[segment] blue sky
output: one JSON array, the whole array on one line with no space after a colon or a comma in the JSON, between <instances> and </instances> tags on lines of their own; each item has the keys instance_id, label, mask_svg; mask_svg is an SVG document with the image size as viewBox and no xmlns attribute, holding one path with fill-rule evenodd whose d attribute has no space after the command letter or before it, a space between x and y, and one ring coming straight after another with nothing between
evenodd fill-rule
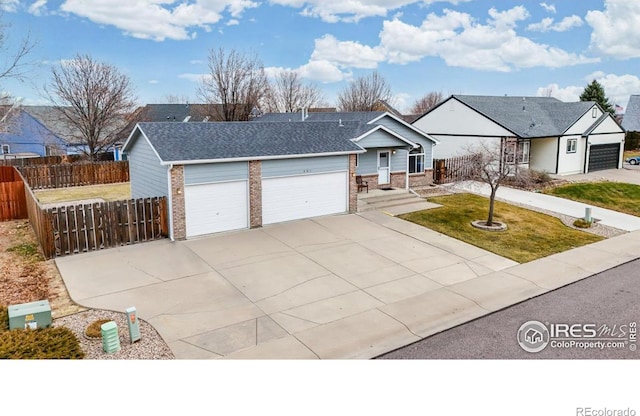
<instances>
[{"instance_id":1,"label":"blue sky","mask_svg":"<svg viewBox=\"0 0 640 416\"><path fill-rule=\"evenodd\" d=\"M378 70L392 86L395 107L404 111L418 98L432 91L450 94L511 95L551 95L566 101L576 101L584 86L594 79L600 81L612 103L625 107L630 94L640 93L640 0L550 0L544 1L484 0L204 0L1 0L4 24L9 24L8 50L28 32L38 43L29 58L36 64L25 82L3 80L1 88L23 99L23 104L46 104L41 90L49 80L51 67L80 53L114 65L131 78L140 104L163 102L167 95L185 96L192 102L197 102L198 79L207 72L206 60L210 49L219 47L257 54L270 75L285 69L297 70L306 81L316 83L323 91L328 105L335 105L336 96L352 78Z\"/></svg>"}]
</instances>

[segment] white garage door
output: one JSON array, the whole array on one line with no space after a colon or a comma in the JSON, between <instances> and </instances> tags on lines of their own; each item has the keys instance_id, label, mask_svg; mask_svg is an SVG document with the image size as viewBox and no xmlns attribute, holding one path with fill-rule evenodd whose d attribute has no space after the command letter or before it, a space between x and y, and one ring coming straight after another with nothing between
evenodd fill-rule
<instances>
[{"instance_id":1,"label":"white garage door","mask_svg":"<svg viewBox=\"0 0 640 416\"><path fill-rule=\"evenodd\" d=\"M262 179L262 204L263 224L267 224L331 214L342 213L348 210L347 199L347 172L342 172L321 174Z\"/></svg>"},{"instance_id":2,"label":"white garage door","mask_svg":"<svg viewBox=\"0 0 640 416\"><path fill-rule=\"evenodd\" d=\"M185 186L185 193L186 235L189 237L245 228L248 228L248 202L247 181L235 181L231 182Z\"/></svg>"}]
</instances>

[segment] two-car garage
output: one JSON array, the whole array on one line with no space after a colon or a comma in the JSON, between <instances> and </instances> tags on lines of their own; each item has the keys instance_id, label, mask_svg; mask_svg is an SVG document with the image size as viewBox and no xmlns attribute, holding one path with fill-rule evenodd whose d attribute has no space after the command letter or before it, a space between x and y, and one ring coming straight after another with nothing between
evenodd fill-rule
<instances>
[{"instance_id":1,"label":"two-car garage","mask_svg":"<svg viewBox=\"0 0 640 416\"><path fill-rule=\"evenodd\" d=\"M185 208L186 236L191 237L225 231L242 229L250 226L249 216L251 204L261 204L262 225L270 224L293 220L347 212L349 188L348 183L348 155L303 158L267 160L261 161L261 189L260 198L250 199L248 162L233 162L185 166Z\"/></svg>"}]
</instances>

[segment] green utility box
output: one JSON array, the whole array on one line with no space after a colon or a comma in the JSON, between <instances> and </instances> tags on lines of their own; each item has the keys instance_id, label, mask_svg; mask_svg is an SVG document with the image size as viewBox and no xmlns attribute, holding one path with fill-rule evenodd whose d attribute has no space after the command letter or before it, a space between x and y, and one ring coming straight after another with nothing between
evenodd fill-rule
<instances>
[{"instance_id":1,"label":"green utility box","mask_svg":"<svg viewBox=\"0 0 640 416\"><path fill-rule=\"evenodd\" d=\"M9 328L12 329L33 329L50 327L52 323L51 307L47 299L33 302L8 306Z\"/></svg>"},{"instance_id":2,"label":"green utility box","mask_svg":"<svg viewBox=\"0 0 640 416\"><path fill-rule=\"evenodd\" d=\"M120 351L120 343L117 325L114 321L110 321L101 325L101 332L103 343L103 350L107 353L114 353Z\"/></svg>"}]
</instances>

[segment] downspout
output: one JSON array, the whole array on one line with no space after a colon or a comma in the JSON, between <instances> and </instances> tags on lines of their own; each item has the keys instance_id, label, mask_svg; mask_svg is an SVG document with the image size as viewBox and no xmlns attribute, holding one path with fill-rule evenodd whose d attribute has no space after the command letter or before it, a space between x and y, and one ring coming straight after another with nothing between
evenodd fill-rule
<instances>
[{"instance_id":1,"label":"downspout","mask_svg":"<svg viewBox=\"0 0 640 416\"><path fill-rule=\"evenodd\" d=\"M407 150L407 153L405 163L406 164L405 169L405 186L406 190L410 190L409 185L409 158L410 150Z\"/></svg>"},{"instance_id":2,"label":"downspout","mask_svg":"<svg viewBox=\"0 0 640 416\"><path fill-rule=\"evenodd\" d=\"M589 159L588 159L590 148L589 136L586 136L585 141L585 157L584 164L583 173L588 173L588 165Z\"/></svg>"},{"instance_id":3,"label":"downspout","mask_svg":"<svg viewBox=\"0 0 640 416\"><path fill-rule=\"evenodd\" d=\"M560 155L561 141L561 137L558 137L557 143L557 147L555 169L555 174L559 174L559 167Z\"/></svg>"},{"instance_id":4,"label":"downspout","mask_svg":"<svg viewBox=\"0 0 640 416\"><path fill-rule=\"evenodd\" d=\"M175 241L174 236L173 216L172 197L173 192L172 189L171 172L173 168L173 164L169 164L167 169L168 189L168 206L169 228L169 237L171 241Z\"/></svg>"}]
</instances>

